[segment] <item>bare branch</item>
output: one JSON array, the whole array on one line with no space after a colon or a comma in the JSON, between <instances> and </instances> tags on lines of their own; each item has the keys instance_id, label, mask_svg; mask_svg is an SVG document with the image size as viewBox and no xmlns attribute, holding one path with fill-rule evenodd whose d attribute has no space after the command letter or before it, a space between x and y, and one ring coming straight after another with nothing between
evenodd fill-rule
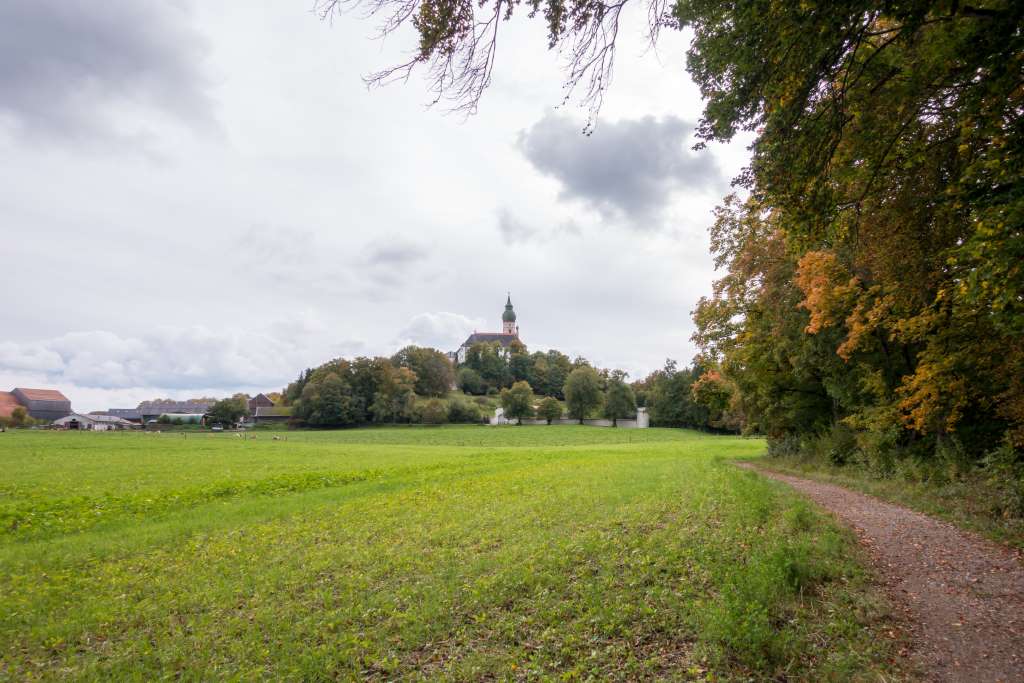
<instances>
[{"instance_id":1,"label":"bare branch","mask_svg":"<svg viewBox=\"0 0 1024 683\"><path fill-rule=\"evenodd\" d=\"M315 0L314 11L323 21L330 21L346 12L357 12L365 18L378 18L377 37L384 38L410 23L419 34L419 46L404 62L368 75L363 79L370 88L407 80L419 66L424 66L432 98L429 107L445 100L450 110L468 116L476 113L484 93L491 83L497 56L499 29L502 22L510 20L520 0ZM565 62L564 105L579 92L580 103L588 108L590 117L585 132L590 132L612 77L622 12L628 0L567 0L541 5L540 0L528 0L531 18L542 10L548 27L549 47L558 50ZM653 46L662 27L675 25L670 10L670 0L650 0L648 7L648 40Z\"/></svg>"}]
</instances>

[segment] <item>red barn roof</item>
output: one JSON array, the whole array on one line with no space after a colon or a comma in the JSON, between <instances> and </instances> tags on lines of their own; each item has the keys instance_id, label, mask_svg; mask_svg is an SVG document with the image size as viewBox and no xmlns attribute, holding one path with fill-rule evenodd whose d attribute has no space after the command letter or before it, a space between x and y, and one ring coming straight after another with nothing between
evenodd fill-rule
<instances>
[{"instance_id":1,"label":"red barn roof","mask_svg":"<svg viewBox=\"0 0 1024 683\"><path fill-rule=\"evenodd\" d=\"M28 400L57 401L69 401L60 391L51 389L39 389L23 388L17 387L14 391L20 391Z\"/></svg>"}]
</instances>

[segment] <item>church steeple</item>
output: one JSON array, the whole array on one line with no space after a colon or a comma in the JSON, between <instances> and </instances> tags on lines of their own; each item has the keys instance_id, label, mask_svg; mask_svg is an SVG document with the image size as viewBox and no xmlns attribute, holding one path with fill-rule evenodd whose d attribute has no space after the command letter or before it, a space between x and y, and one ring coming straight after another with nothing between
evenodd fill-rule
<instances>
[{"instance_id":1,"label":"church steeple","mask_svg":"<svg viewBox=\"0 0 1024 683\"><path fill-rule=\"evenodd\" d=\"M509 292L502 319L503 324L502 329L503 334L511 334L518 335L518 327L516 324L516 317L510 297L510 293Z\"/></svg>"}]
</instances>

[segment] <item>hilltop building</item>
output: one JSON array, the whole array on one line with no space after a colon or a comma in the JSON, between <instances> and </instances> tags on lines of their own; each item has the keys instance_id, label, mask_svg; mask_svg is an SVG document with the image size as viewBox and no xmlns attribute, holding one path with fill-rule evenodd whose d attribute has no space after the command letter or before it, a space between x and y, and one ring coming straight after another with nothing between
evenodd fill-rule
<instances>
[{"instance_id":1,"label":"hilltop building","mask_svg":"<svg viewBox=\"0 0 1024 683\"><path fill-rule=\"evenodd\" d=\"M452 356L457 363L464 363L469 350L474 344L483 343L499 343L506 352L513 342L519 341L519 327L517 323L517 317L510 299L510 293L502 316L502 329L500 333L473 332Z\"/></svg>"}]
</instances>

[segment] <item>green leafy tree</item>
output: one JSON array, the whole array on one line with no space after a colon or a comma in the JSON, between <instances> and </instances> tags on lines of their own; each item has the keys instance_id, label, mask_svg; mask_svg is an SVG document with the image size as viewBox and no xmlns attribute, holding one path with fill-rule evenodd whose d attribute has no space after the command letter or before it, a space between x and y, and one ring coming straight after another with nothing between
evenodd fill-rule
<instances>
[{"instance_id":1,"label":"green leafy tree","mask_svg":"<svg viewBox=\"0 0 1024 683\"><path fill-rule=\"evenodd\" d=\"M562 406L558 400L552 397L546 397L540 404L538 408L538 416L546 420L549 425L555 420L560 419L563 412Z\"/></svg>"},{"instance_id":2,"label":"green leafy tree","mask_svg":"<svg viewBox=\"0 0 1024 683\"><path fill-rule=\"evenodd\" d=\"M414 372L408 368L402 367L396 368L388 364L382 366L376 379L377 383L371 410L373 420L377 422L401 422L409 420L414 416L416 401L415 387L417 378Z\"/></svg>"},{"instance_id":3,"label":"green leafy tree","mask_svg":"<svg viewBox=\"0 0 1024 683\"><path fill-rule=\"evenodd\" d=\"M485 383L488 389L499 389L510 385L510 373L505 353L500 344L496 343L478 343L471 346L467 353L465 365L478 373Z\"/></svg>"},{"instance_id":4,"label":"green leafy tree","mask_svg":"<svg viewBox=\"0 0 1024 683\"><path fill-rule=\"evenodd\" d=\"M486 393L486 384L483 379L477 371L469 367L463 367L458 371L457 378L457 385L459 389L465 393L478 396Z\"/></svg>"},{"instance_id":5,"label":"green leafy tree","mask_svg":"<svg viewBox=\"0 0 1024 683\"><path fill-rule=\"evenodd\" d=\"M24 406L16 406L12 411L10 418L10 423L12 427L20 427L28 425L31 419L28 415L27 411Z\"/></svg>"},{"instance_id":6,"label":"green leafy tree","mask_svg":"<svg viewBox=\"0 0 1024 683\"><path fill-rule=\"evenodd\" d=\"M501 390L501 402L505 417L511 419L515 419L519 425L523 417L528 418L533 416L533 390L527 382L520 381L513 384L511 388Z\"/></svg>"},{"instance_id":7,"label":"green leafy tree","mask_svg":"<svg viewBox=\"0 0 1024 683\"><path fill-rule=\"evenodd\" d=\"M235 396L220 400L213 404L209 409L207 413L207 424L219 424L225 426L233 426L248 414L248 407L246 401L240 396ZM181 418L177 418L176 424L182 424Z\"/></svg>"},{"instance_id":8,"label":"green leafy tree","mask_svg":"<svg viewBox=\"0 0 1024 683\"><path fill-rule=\"evenodd\" d=\"M360 423L362 412L357 399L353 394L351 386L334 371L329 370L324 373L314 372L313 379L306 383L301 396L296 405L294 412L299 419L312 426L326 426L331 427L350 426ZM335 363L334 368L342 369L341 365ZM349 367L346 362L343 367Z\"/></svg>"},{"instance_id":9,"label":"green leafy tree","mask_svg":"<svg viewBox=\"0 0 1024 683\"><path fill-rule=\"evenodd\" d=\"M582 365L569 373L563 390L568 414L571 418L577 419L581 425L583 420L602 403L601 380L597 372L588 365Z\"/></svg>"},{"instance_id":10,"label":"green leafy tree","mask_svg":"<svg viewBox=\"0 0 1024 683\"><path fill-rule=\"evenodd\" d=\"M629 418L636 415L636 401L632 388L624 380L623 376L613 376L608 382L608 387L603 408L604 418L612 420L613 426L617 427L617 420Z\"/></svg>"},{"instance_id":11,"label":"green leafy tree","mask_svg":"<svg viewBox=\"0 0 1024 683\"><path fill-rule=\"evenodd\" d=\"M397 367L404 367L413 371L416 376L416 393L423 396L435 396L439 397L447 395L455 383L454 369L447 355L435 349L415 346L407 346L395 354L390 361Z\"/></svg>"}]
</instances>

